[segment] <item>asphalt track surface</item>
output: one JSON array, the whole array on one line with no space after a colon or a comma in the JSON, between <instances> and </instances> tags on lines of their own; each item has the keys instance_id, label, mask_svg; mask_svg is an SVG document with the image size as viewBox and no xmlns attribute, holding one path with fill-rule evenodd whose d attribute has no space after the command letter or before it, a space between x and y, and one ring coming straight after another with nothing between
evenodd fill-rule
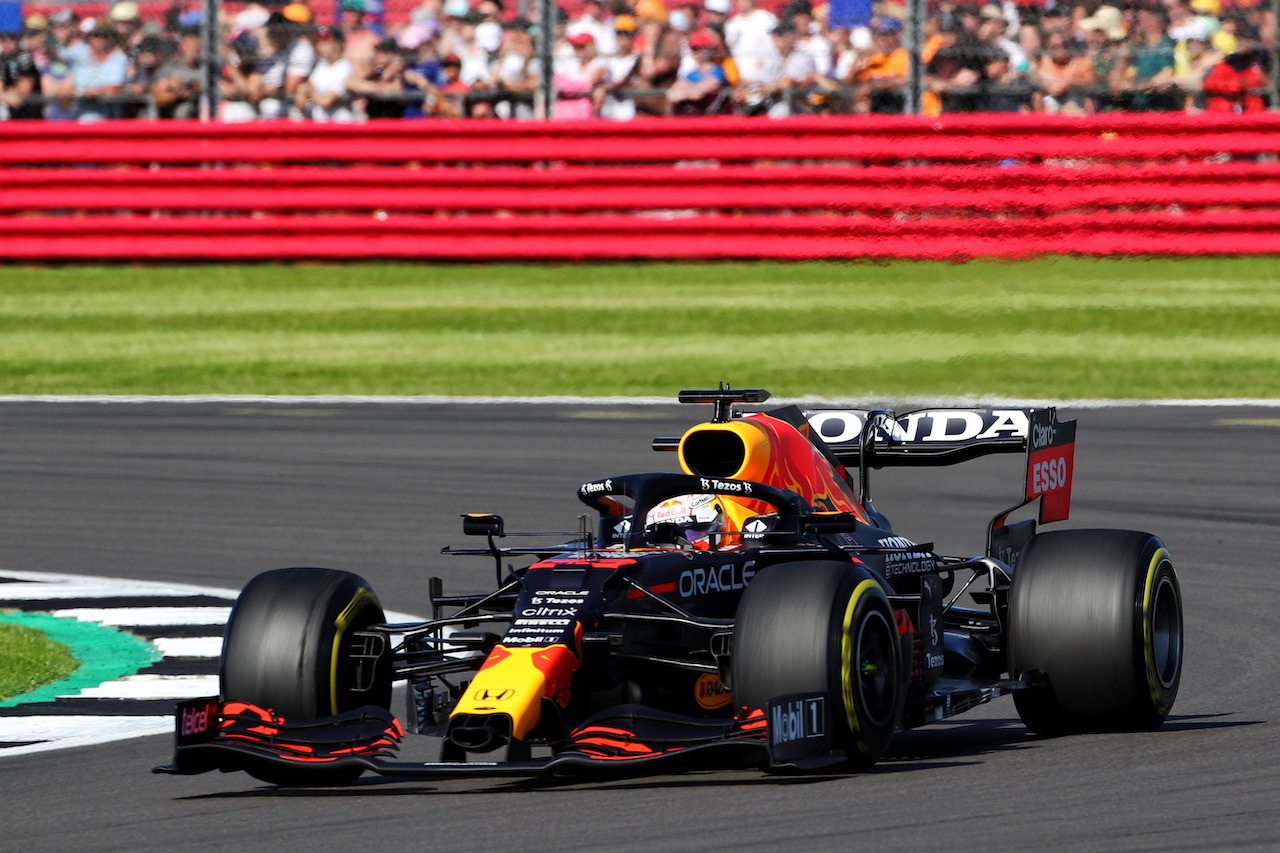
<instances>
[{"instance_id":1,"label":"asphalt track surface","mask_svg":"<svg viewBox=\"0 0 1280 853\"><path fill-rule=\"evenodd\" d=\"M78 850L597 850L818 849L945 850L1274 850L1280 847L1280 568L1280 411L1244 408L1064 410L1080 418L1071 527L1110 526L1152 530L1173 553L1184 591L1187 653L1180 695L1170 720L1157 732L1040 739L1027 734L1007 697L938 725L899 735L885 760L862 776L770 777L754 771L706 772L612 781L510 783L503 781L395 782L367 777L347 789L285 790L263 785L244 775L156 776L149 769L168 759L169 741L155 737L7 759L0 768L0 848L28 852ZM324 565L363 573L390 608L425 613L429 575L444 576L447 590L482 589L493 582L490 563L438 556L440 546L461 543L459 513L486 510L505 515L509 530L570 530L580 510L573 489L591 477L673 467L673 459L647 450L653 435L676 435L705 412L679 406L137 404L125 405L6 403L0 411L0 565L13 569L104 575L238 588L257 571L288 565ZM873 483L878 506L902 533L952 553L981 551L984 521L1019 492L1020 461L1007 456L934 471L880 472Z\"/></svg>"}]
</instances>

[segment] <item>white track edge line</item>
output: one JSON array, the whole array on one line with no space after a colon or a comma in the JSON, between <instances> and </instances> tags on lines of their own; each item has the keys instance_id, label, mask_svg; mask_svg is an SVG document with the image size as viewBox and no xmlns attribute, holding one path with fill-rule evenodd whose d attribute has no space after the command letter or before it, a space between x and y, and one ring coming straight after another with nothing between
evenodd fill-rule
<instances>
[{"instance_id":1,"label":"white track edge line","mask_svg":"<svg viewBox=\"0 0 1280 853\"><path fill-rule=\"evenodd\" d=\"M50 584L80 584L97 587L116 586L128 590L120 595L155 595L159 597L175 597L179 595L202 595L234 601L239 591L222 588L207 587L175 582L171 583L121 578L12 570L0 567L0 576L25 581ZM10 597L5 595L4 585L0 585L0 600ZM56 602L58 598L49 598L50 602Z\"/></svg>"},{"instance_id":2,"label":"white track edge line","mask_svg":"<svg viewBox=\"0 0 1280 853\"><path fill-rule=\"evenodd\" d=\"M139 737L168 734L172 736L174 728L172 715L161 717L145 717L131 718L138 721L138 728L129 730L117 730L107 733L92 735L62 737L25 745L0 749L0 758L12 757L43 752L102 744ZM4 719L23 719L15 716Z\"/></svg>"}]
</instances>

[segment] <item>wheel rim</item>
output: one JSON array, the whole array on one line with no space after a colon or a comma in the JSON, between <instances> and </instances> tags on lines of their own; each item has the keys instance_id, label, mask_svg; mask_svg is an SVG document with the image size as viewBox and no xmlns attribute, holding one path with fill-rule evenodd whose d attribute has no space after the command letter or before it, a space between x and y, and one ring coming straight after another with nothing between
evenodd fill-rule
<instances>
[{"instance_id":1,"label":"wheel rim","mask_svg":"<svg viewBox=\"0 0 1280 853\"><path fill-rule=\"evenodd\" d=\"M1180 668L1182 640L1182 621L1177 592L1172 581L1166 574L1159 578L1153 599L1152 628L1153 659L1157 677L1164 689L1170 689L1176 681Z\"/></svg>"},{"instance_id":2,"label":"wheel rim","mask_svg":"<svg viewBox=\"0 0 1280 853\"><path fill-rule=\"evenodd\" d=\"M893 651L894 633L884 615L876 610L868 613L859 626L855 662L859 695L870 724L877 727L888 723L894 709L894 655Z\"/></svg>"}]
</instances>

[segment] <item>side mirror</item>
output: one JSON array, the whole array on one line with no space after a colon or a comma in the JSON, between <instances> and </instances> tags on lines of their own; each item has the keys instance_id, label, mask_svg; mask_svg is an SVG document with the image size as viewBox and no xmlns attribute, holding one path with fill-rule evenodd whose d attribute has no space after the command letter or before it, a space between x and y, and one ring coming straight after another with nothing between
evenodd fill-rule
<instances>
[{"instance_id":1,"label":"side mirror","mask_svg":"<svg viewBox=\"0 0 1280 853\"><path fill-rule=\"evenodd\" d=\"M463 515L463 534L470 536L503 536L503 518L497 515L481 513L468 513Z\"/></svg>"}]
</instances>

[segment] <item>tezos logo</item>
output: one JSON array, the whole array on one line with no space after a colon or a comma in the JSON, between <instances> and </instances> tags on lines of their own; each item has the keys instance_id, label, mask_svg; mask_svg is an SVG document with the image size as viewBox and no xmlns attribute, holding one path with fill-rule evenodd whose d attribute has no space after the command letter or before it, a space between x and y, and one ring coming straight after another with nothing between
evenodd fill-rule
<instances>
[{"instance_id":1,"label":"tezos logo","mask_svg":"<svg viewBox=\"0 0 1280 853\"><path fill-rule=\"evenodd\" d=\"M709 491L738 493L741 494L752 494L752 488L750 483L741 481L728 481L704 477L700 479L702 488Z\"/></svg>"}]
</instances>

